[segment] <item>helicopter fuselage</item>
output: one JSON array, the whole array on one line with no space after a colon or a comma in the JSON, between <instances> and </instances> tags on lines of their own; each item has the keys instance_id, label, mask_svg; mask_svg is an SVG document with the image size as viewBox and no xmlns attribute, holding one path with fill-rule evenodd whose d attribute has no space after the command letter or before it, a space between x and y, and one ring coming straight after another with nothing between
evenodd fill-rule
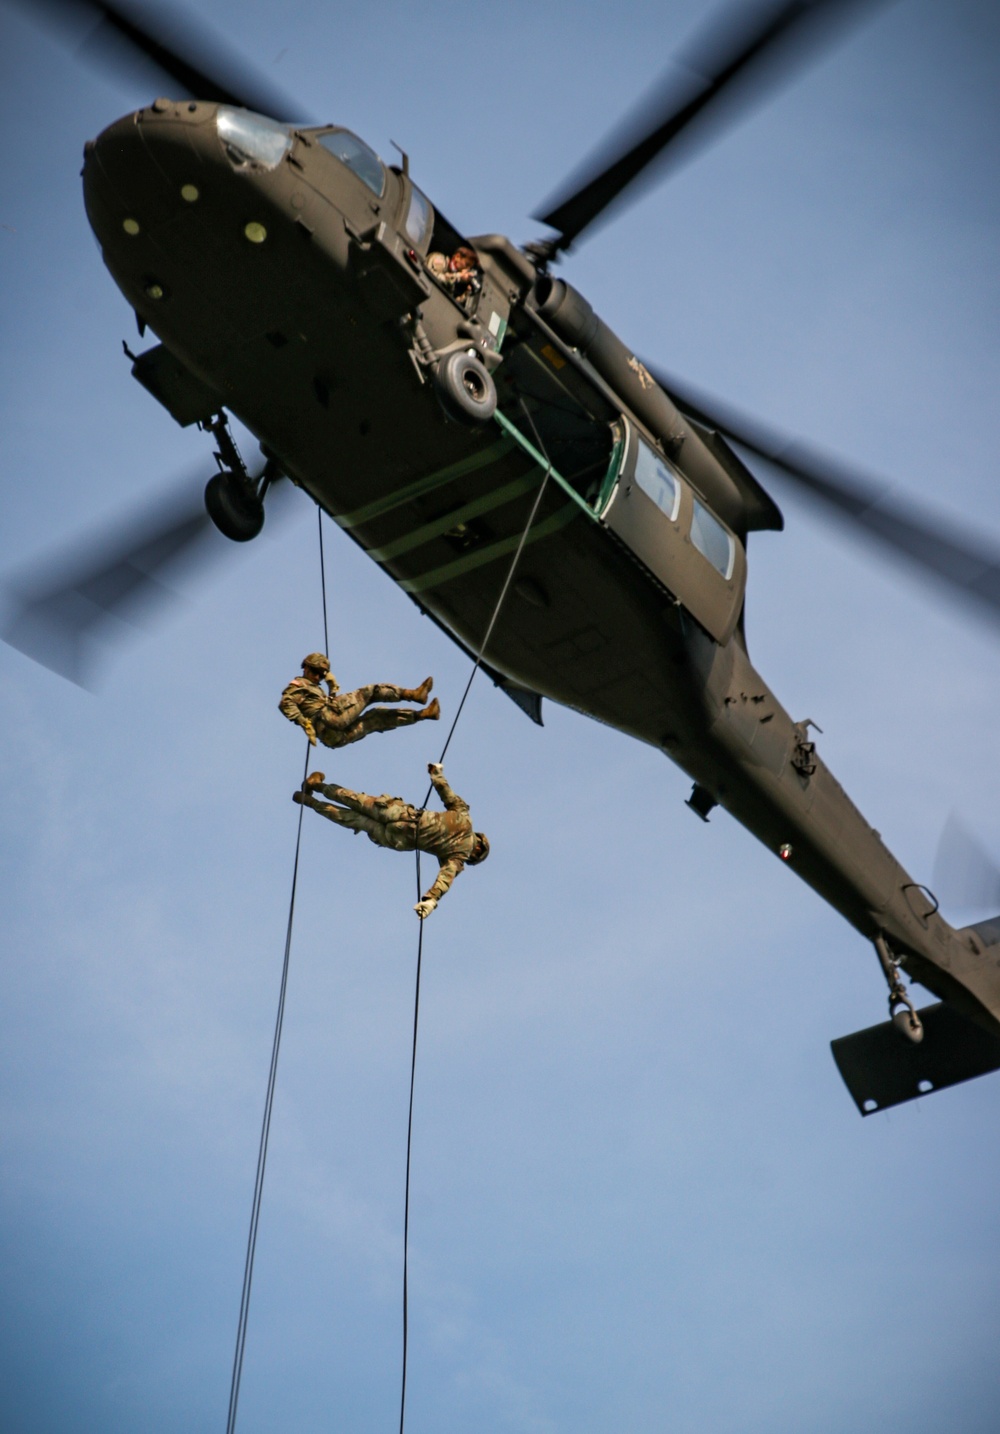
<instances>
[{"instance_id":1,"label":"helicopter fuselage","mask_svg":"<svg viewBox=\"0 0 1000 1434\"><path fill-rule=\"evenodd\" d=\"M113 125L87 148L83 177L87 211L110 272L138 317L162 342L135 364L138 376L182 423L204 422L226 408L257 436L265 450L444 630L476 653L539 487L546 484L507 605L484 659L498 682L531 714L546 696L659 748L692 777L697 815L722 805L871 941L878 942L917 980L983 1027L1000 1035L1000 951L976 927L956 931L937 913L935 900L909 877L824 765L806 724L794 722L749 662L742 625L748 532L782 523L772 502L722 439L681 415L649 373L572 289L552 279L501 235L463 241L400 169L390 168L345 129L295 129L212 104L161 100ZM497 389L496 413L485 423L456 423L436 397L435 375L449 353L472 353ZM481 264L481 290L465 303L439 281L426 260L470 241Z\"/></svg>"}]
</instances>

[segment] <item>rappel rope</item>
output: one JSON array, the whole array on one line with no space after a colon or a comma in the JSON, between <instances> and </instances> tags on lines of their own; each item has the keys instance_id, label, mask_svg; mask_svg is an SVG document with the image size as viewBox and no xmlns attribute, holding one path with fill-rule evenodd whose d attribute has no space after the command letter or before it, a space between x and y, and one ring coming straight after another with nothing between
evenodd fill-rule
<instances>
[{"instance_id":1,"label":"rappel rope","mask_svg":"<svg viewBox=\"0 0 1000 1434\"><path fill-rule=\"evenodd\" d=\"M254 1263L288 981L304 808L300 805L280 988L258 1155L230 1391L226 1434L235 1434L246 1339ZM408 1343L408 1251L412 1134L424 920L419 923L416 969L407 1138L404 1211L403 1320L400 1434L404 1431ZM553 468L531 415L522 399L521 405L547 466L473 664L471 672L442 749L439 762L443 762L510 587L523 550L536 517ZM329 639L322 509L317 509L322 605L325 649L329 652ZM420 849L416 851L417 899L421 897ZM310 749L307 745L302 782L308 774ZM434 787L431 783L424 798L423 810Z\"/></svg>"},{"instance_id":2,"label":"rappel rope","mask_svg":"<svg viewBox=\"0 0 1000 1434\"><path fill-rule=\"evenodd\" d=\"M410 1089L409 1100L405 1183L402 1320L402 1368L399 1434L404 1434L408 1341L408 1248L412 1131L424 922L420 920L419 928L416 966ZM546 469L477 654L467 683L442 749L439 764L443 762L505 600L530 531L533 525L552 471L552 464L529 411L521 398L521 406L534 435L538 447L546 461ZM416 881L418 902L422 895L420 852L419 847L416 851ZM433 788L433 783L428 788L421 811L426 805Z\"/></svg>"},{"instance_id":3,"label":"rappel rope","mask_svg":"<svg viewBox=\"0 0 1000 1434\"><path fill-rule=\"evenodd\" d=\"M327 597L323 530L322 521L323 512L318 506L317 510L321 584L324 637L324 652L329 653Z\"/></svg>"},{"instance_id":4,"label":"rappel rope","mask_svg":"<svg viewBox=\"0 0 1000 1434\"><path fill-rule=\"evenodd\" d=\"M298 874L304 807L300 806L297 831L281 980L259 1148L231 1384L226 1434L235 1434L237 1410L243 1364L254 1262L278 1061L284 1016ZM329 648L325 568L322 522L322 509L317 509L324 636L325 644ZM303 781L308 773L310 748L307 742Z\"/></svg>"}]
</instances>

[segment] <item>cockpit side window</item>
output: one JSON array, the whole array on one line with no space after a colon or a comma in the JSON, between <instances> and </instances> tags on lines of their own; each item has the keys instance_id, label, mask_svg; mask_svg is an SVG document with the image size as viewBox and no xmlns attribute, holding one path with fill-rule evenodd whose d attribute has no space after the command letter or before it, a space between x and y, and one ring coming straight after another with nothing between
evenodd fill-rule
<instances>
[{"instance_id":1,"label":"cockpit side window","mask_svg":"<svg viewBox=\"0 0 1000 1434\"><path fill-rule=\"evenodd\" d=\"M344 164L380 198L384 196L386 183L384 166L375 152L350 132L339 130L318 135L319 143Z\"/></svg>"},{"instance_id":2,"label":"cockpit side window","mask_svg":"<svg viewBox=\"0 0 1000 1434\"><path fill-rule=\"evenodd\" d=\"M424 238L428 236L433 216L432 206L421 191L411 184L410 189L410 198L404 226L405 235L417 249L422 248Z\"/></svg>"}]
</instances>

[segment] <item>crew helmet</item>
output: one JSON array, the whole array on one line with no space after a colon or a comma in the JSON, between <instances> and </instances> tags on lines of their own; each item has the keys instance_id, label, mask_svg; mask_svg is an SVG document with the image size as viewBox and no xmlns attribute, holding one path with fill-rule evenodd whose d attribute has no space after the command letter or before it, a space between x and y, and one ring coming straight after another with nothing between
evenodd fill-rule
<instances>
[{"instance_id":1,"label":"crew helmet","mask_svg":"<svg viewBox=\"0 0 1000 1434\"><path fill-rule=\"evenodd\" d=\"M476 865L480 863L488 857L490 850L490 846L487 837L481 832L474 833L476 839L477 845L472 856L467 859L468 865Z\"/></svg>"}]
</instances>

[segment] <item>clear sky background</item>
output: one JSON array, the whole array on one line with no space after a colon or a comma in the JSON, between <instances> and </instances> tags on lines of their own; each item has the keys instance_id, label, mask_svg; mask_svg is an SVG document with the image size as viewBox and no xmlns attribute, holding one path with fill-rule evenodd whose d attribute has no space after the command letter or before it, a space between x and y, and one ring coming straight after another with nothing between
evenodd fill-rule
<instances>
[{"instance_id":1,"label":"clear sky background","mask_svg":"<svg viewBox=\"0 0 1000 1434\"><path fill-rule=\"evenodd\" d=\"M411 1209L409 1431L520 1434L992 1433L998 1426L1000 1077L988 1077L863 1121L840 1082L828 1041L884 1018L885 984L864 941L721 810L704 827L683 805L690 784L661 754L551 705L540 730L480 677L450 750L447 772L494 843L490 862L464 876L427 927ZM222 1430L288 902L303 744L275 710L279 691L322 639L315 509L302 495L256 544L235 551L170 620L120 651L95 697L0 646L3 907L0 1426L11 1434ZM988 0L898 0L573 255L564 271L631 346L710 392L888 478L941 513L1000 538L997 468L1000 13ZM306 815L296 931L240 1408L241 1432L395 1429L400 1364L403 1173L416 937L412 864ZM204 18L315 117L349 125L389 158L393 139L409 150L414 178L462 231L536 235L529 215L650 84L708 8L692 1L367 5L202 0ZM136 329L87 229L78 176L84 139L165 88L162 80L101 75L7 4L0 8L0 459L3 481L0 570L9 573L183 476L199 487L211 468L209 439L174 423L131 379L120 346ZM843 534L758 469L786 511L786 533L752 536L748 612L750 655L793 715L820 723L823 757L916 879L930 880L939 832L953 809L998 854L1000 634ZM434 678L450 715L469 670L463 657L332 525L327 528L333 666L344 684ZM326 765L350 785L420 797L443 730L426 727L364 742ZM956 923L994 913L944 906Z\"/></svg>"}]
</instances>

